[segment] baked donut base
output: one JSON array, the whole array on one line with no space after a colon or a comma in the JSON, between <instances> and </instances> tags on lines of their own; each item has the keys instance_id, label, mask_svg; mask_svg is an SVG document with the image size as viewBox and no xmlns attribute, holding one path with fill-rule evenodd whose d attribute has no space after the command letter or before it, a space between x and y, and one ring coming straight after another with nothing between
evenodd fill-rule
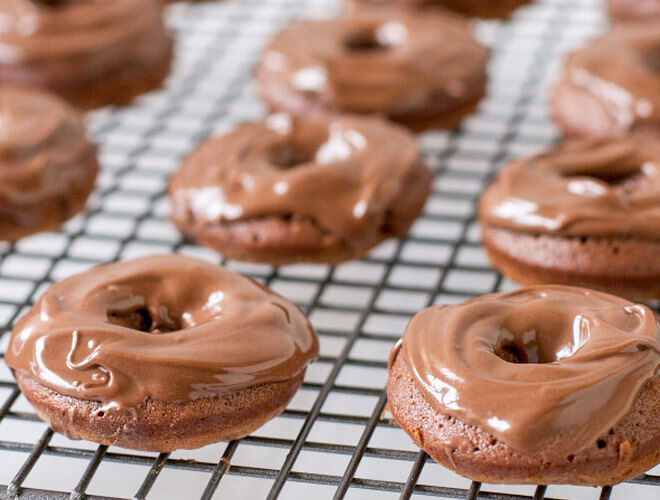
<instances>
[{"instance_id":1,"label":"baked donut base","mask_svg":"<svg viewBox=\"0 0 660 500\"><path fill-rule=\"evenodd\" d=\"M389 237L403 237L422 210L428 195L432 178L431 173L424 165L420 164L403 184L399 195L385 215L385 222L375 239L356 244L326 231L312 219L294 215L290 217L273 216L230 222L211 222L196 220L191 213L185 220L172 217L173 221L180 231L191 239L216 250L229 259L282 265L299 262L313 262L334 264L361 257L372 248Z\"/></svg>"},{"instance_id":2,"label":"baked donut base","mask_svg":"<svg viewBox=\"0 0 660 500\"><path fill-rule=\"evenodd\" d=\"M619 124L607 111L602 102L586 90L581 89L566 81L561 81L554 88L551 99L551 110L553 119L565 137L572 137L576 138L594 136L622 136L630 133L638 137L660 140L660 123L655 126L649 125L644 126L640 125L631 130Z\"/></svg>"},{"instance_id":3,"label":"baked donut base","mask_svg":"<svg viewBox=\"0 0 660 500\"><path fill-rule=\"evenodd\" d=\"M592 486L611 485L638 476L660 462L660 376L656 375L641 390L634 402L631 411L611 431L592 446L573 455L565 456L555 451L553 445L532 455L515 451L488 432L435 410L426 400L416 384L407 361L400 352L391 367L387 388L390 410L395 420L417 445L445 467L474 481L501 484L570 484ZM443 325L438 325L439 332Z\"/></svg>"},{"instance_id":4,"label":"baked donut base","mask_svg":"<svg viewBox=\"0 0 660 500\"><path fill-rule=\"evenodd\" d=\"M482 222L482 235L483 245L493 265L511 280L524 285L543 284L566 284L596 289L638 301L654 300L660 298L660 242L610 237L602 238L588 237L565 237L541 234L527 234L493 226Z\"/></svg>"},{"instance_id":5,"label":"baked donut base","mask_svg":"<svg viewBox=\"0 0 660 500\"><path fill-rule=\"evenodd\" d=\"M64 395L46 387L31 377L15 370L14 375L22 392L34 408L40 418L48 423L52 429L72 439L84 439L101 444L145 451L168 452L178 449L194 449L215 442L242 438L281 413L301 385L304 373L289 381L264 384L211 398L204 398L180 404L149 400L136 408L103 410L101 403L83 400Z\"/></svg>"}]
</instances>

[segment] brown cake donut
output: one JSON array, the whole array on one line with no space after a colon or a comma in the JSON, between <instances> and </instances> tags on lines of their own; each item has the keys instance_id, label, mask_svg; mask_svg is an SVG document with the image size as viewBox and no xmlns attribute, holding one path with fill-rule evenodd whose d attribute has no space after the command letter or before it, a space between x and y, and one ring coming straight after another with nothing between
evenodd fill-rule
<instances>
[{"instance_id":1,"label":"brown cake donut","mask_svg":"<svg viewBox=\"0 0 660 500\"><path fill-rule=\"evenodd\" d=\"M319 354L316 336L305 316L293 304L249 279L210 263L175 255L155 256L98 267L52 285L14 328L5 358L26 398L53 429L75 439L86 439L103 444L150 451L166 452L181 448L196 448L212 442L243 437L283 411L301 383L307 365Z\"/></svg>"},{"instance_id":2,"label":"brown cake donut","mask_svg":"<svg viewBox=\"0 0 660 500\"><path fill-rule=\"evenodd\" d=\"M137 95L159 87L169 71L172 54L172 42L164 29L161 0L123 0L101 1L77 0L3 0L0 4L0 47L0 84L11 84L19 86L45 88L57 93L76 106L87 109L112 104L125 104Z\"/></svg>"},{"instance_id":3,"label":"brown cake donut","mask_svg":"<svg viewBox=\"0 0 660 500\"><path fill-rule=\"evenodd\" d=\"M611 32L570 55L566 61L563 79L556 85L552 99L553 116L565 136L591 136L595 135L618 136L632 134L660 139L660 50L660 23L647 23L636 25L621 25L614 28Z\"/></svg>"},{"instance_id":4,"label":"brown cake donut","mask_svg":"<svg viewBox=\"0 0 660 500\"><path fill-rule=\"evenodd\" d=\"M93 189L98 169L95 146L87 140L84 122L77 112L59 98L39 91L25 90L0 86L0 240L15 241L30 234L55 228L74 215L83 210L88 197Z\"/></svg>"},{"instance_id":5,"label":"brown cake donut","mask_svg":"<svg viewBox=\"0 0 660 500\"><path fill-rule=\"evenodd\" d=\"M366 9L349 16L328 20L297 22L282 31L265 50L256 71L256 82L260 96L274 110L299 115L327 111L385 115L390 119L416 130L437 127L451 128L458 125L462 118L473 111L486 90L486 66L490 52L476 41L468 24L458 17L443 11L421 12L396 9Z\"/></svg>"},{"instance_id":6,"label":"brown cake donut","mask_svg":"<svg viewBox=\"0 0 660 500\"><path fill-rule=\"evenodd\" d=\"M631 138L592 138L568 142L537 156L516 161L503 168L499 177L482 195L478 210L484 246L493 264L512 280L525 284L558 283L586 286L641 300L660 298L660 142Z\"/></svg>"},{"instance_id":7,"label":"brown cake donut","mask_svg":"<svg viewBox=\"0 0 660 500\"><path fill-rule=\"evenodd\" d=\"M652 310L617 297L579 288L549 286L523 289L511 293L486 295L458 305L432 307L417 314L408 325L402 340L391 353L388 387L389 407L395 419L416 444L444 466L473 480L491 483L609 485L637 476L660 462L660 326Z\"/></svg>"},{"instance_id":8,"label":"brown cake donut","mask_svg":"<svg viewBox=\"0 0 660 500\"><path fill-rule=\"evenodd\" d=\"M186 159L180 170L172 177L169 192L172 203L172 220L183 233L233 259L281 264L305 261L335 263L359 257L386 238L403 236L420 212L430 190L431 175L420 158L414 136L405 130L380 119L354 116L316 116L308 118L277 114L262 122L244 124L224 136L206 141Z\"/></svg>"},{"instance_id":9,"label":"brown cake donut","mask_svg":"<svg viewBox=\"0 0 660 500\"><path fill-rule=\"evenodd\" d=\"M506 17L518 8L531 2L531 0L347 0L351 3L358 6L367 5L394 5L404 7L414 7L418 8L427 7L443 7L467 16L486 18L501 18Z\"/></svg>"},{"instance_id":10,"label":"brown cake donut","mask_svg":"<svg viewBox=\"0 0 660 500\"><path fill-rule=\"evenodd\" d=\"M622 21L630 21L657 22L660 17L660 0L608 0L608 6L610 15L615 18Z\"/></svg>"}]
</instances>

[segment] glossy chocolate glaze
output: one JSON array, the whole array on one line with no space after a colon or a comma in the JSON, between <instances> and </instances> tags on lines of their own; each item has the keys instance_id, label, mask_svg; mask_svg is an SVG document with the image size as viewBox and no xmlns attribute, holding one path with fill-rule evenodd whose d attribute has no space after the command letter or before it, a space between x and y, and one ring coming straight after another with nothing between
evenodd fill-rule
<instances>
[{"instance_id":1,"label":"glossy chocolate glaze","mask_svg":"<svg viewBox=\"0 0 660 500\"><path fill-rule=\"evenodd\" d=\"M618 26L605 36L592 42L582 49L570 55L566 64L564 80L565 82L594 96L601 104L621 133L641 128L660 127L660 22L626 26Z\"/></svg>"},{"instance_id":2,"label":"glossy chocolate glaze","mask_svg":"<svg viewBox=\"0 0 660 500\"><path fill-rule=\"evenodd\" d=\"M516 161L504 167L497 180L484 192L479 205L479 217L483 222L519 231L556 234L566 236L613 236L660 240L660 143L628 137L608 139L601 138L569 141L540 155Z\"/></svg>"},{"instance_id":3,"label":"glossy chocolate glaze","mask_svg":"<svg viewBox=\"0 0 660 500\"><path fill-rule=\"evenodd\" d=\"M660 365L660 326L655 314L645 306L637 305L617 297L584 289L559 286L524 288L514 292L488 295L457 305L431 307L417 314L410 322L401 341L393 351L391 361L398 355L405 356L415 380L428 402L439 411L485 430L519 452L531 453L551 445L561 453L574 454L597 441L628 413L640 389L657 372Z\"/></svg>"},{"instance_id":4,"label":"glossy chocolate glaze","mask_svg":"<svg viewBox=\"0 0 660 500\"><path fill-rule=\"evenodd\" d=\"M3 240L14 241L29 234L50 228L66 219L82 208L92 188L97 171L96 148L87 140L85 126L81 116L62 101L46 93L0 86L0 236Z\"/></svg>"},{"instance_id":5,"label":"glossy chocolate glaze","mask_svg":"<svg viewBox=\"0 0 660 500\"><path fill-rule=\"evenodd\" d=\"M72 0L48 2L29 0L1 0L0 5L0 82L45 87L57 91L74 87L84 87L85 83L95 83L106 77L111 78L123 72L134 71L136 66L149 67L162 60L170 51L171 41L167 35L162 20L162 6L160 0Z\"/></svg>"},{"instance_id":6,"label":"glossy chocolate glaze","mask_svg":"<svg viewBox=\"0 0 660 500\"><path fill-rule=\"evenodd\" d=\"M97 267L52 285L32 308L15 326L6 355L6 362L11 368L25 373L55 391L83 400L99 401L106 407L133 407L142 403L148 398L165 402L184 402L231 392L262 384L290 380L299 375L318 354L318 344L315 332L301 311L289 302L253 281L219 266L176 255L155 256Z\"/></svg>"},{"instance_id":7,"label":"glossy chocolate glaze","mask_svg":"<svg viewBox=\"0 0 660 500\"><path fill-rule=\"evenodd\" d=\"M476 41L468 24L459 17L443 12L419 13L411 10L375 8L359 11L352 15L329 20L302 21L292 24L279 34L265 50L257 70L257 83L264 86L279 84L305 95L312 95L330 109L358 113L385 113L394 118L431 105L438 108L440 102L449 110L472 98L476 93L481 96L487 78L485 68L490 52Z\"/></svg>"},{"instance_id":8,"label":"glossy chocolate glaze","mask_svg":"<svg viewBox=\"0 0 660 500\"><path fill-rule=\"evenodd\" d=\"M320 116L295 118L285 114L274 114L263 122L244 124L225 135L205 142L185 160L184 165L172 178L170 192L173 202L173 218L184 222L191 213L195 219L212 222L248 220L268 216L308 216L324 229L354 242L371 241L381 229L393 201L399 197L404 181L421 163L415 137L404 129L379 119L353 116Z\"/></svg>"}]
</instances>

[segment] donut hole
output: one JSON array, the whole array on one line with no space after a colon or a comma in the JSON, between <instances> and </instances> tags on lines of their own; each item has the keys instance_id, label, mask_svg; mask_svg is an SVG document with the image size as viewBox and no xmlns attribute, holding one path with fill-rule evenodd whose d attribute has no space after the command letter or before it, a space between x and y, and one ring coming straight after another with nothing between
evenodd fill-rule
<instances>
[{"instance_id":1,"label":"donut hole","mask_svg":"<svg viewBox=\"0 0 660 500\"><path fill-rule=\"evenodd\" d=\"M294 130L287 140L271 147L267 154L268 160L274 167L285 170L311 164L317 164L324 165L347 160L356 150L364 149L365 138L356 131L351 129L345 130L333 122L328 126L310 126L302 130Z\"/></svg>"},{"instance_id":2,"label":"donut hole","mask_svg":"<svg viewBox=\"0 0 660 500\"><path fill-rule=\"evenodd\" d=\"M495 354L502 359L510 363L514 363L518 364L523 363L528 363L528 357L526 352L518 346L514 344L504 344L496 347L495 350Z\"/></svg>"},{"instance_id":3,"label":"donut hole","mask_svg":"<svg viewBox=\"0 0 660 500\"><path fill-rule=\"evenodd\" d=\"M538 314L521 317L512 316L505 321L493 349L494 354L508 363L523 364L543 364L552 363L571 356L583 345L589 340L589 326L581 316L572 317L570 325L562 325L553 314Z\"/></svg>"},{"instance_id":4,"label":"donut hole","mask_svg":"<svg viewBox=\"0 0 660 500\"><path fill-rule=\"evenodd\" d=\"M362 53L371 52L378 52L387 50L389 46L380 41L375 30L370 30L366 31L361 31L350 34L344 41L344 49L349 52L358 52Z\"/></svg>"},{"instance_id":5,"label":"donut hole","mask_svg":"<svg viewBox=\"0 0 660 500\"><path fill-rule=\"evenodd\" d=\"M642 166L638 165L622 165L615 168L601 168L596 171L590 170L572 172L562 174L566 178L587 178L599 181L614 187L630 184L640 179L644 174Z\"/></svg>"},{"instance_id":6,"label":"donut hole","mask_svg":"<svg viewBox=\"0 0 660 500\"><path fill-rule=\"evenodd\" d=\"M354 31L344 38L343 42L344 50L351 53L362 54L381 53L404 44L408 38L408 30L404 23L397 20L390 20L375 26L362 27L361 29Z\"/></svg>"},{"instance_id":7,"label":"donut hole","mask_svg":"<svg viewBox=\"0 0 660 500\"><path fill-rule=\"evenodd\" d=\"M182 329L180 322L170 317L164 307L164 314L158 315L160 317L154 317L145 306L139 308L126 310L109 308L107 312L107 318L110 323L143 332L154 333L168 333Z\"/></svg>"},{"instance_id":8,"label":"donut hole","mask_svg":"<svg viewBox=\"0 0 660 500\"><path fill-rule=\"evenodd\" d=\"M280 169L290 169L308 163L313 162L318 148L316 144L311 145L311 146L293 142L288 144L278 146L270 150L269 155L269 160L271 164Z\"/></svg>"},{"instance_id":9,"label":"donut hole","mask_svg":"<svg viewBox=\"0 0 660 500\"><path fill-rule=\"evenodd\" d=\"M556 361L560 358L552 353L548 353L540 350L536 344L528 345L520 345L513 343L505 343L495 347L495 354L506 362L518 364L541 364L550 363Z\"/></svg>"},{"instance_id":10,"label":"donut hole","mask_svg":"<svg viewBox=\"0 0 660 500\"><path fill-rule=\"evenodd\" d=\"M659 47L655 47L651 50L648 51L645 55L645 60L647 65L652 71L656 72L660 72L660 45Z\"/></svg>"}]
</instances>

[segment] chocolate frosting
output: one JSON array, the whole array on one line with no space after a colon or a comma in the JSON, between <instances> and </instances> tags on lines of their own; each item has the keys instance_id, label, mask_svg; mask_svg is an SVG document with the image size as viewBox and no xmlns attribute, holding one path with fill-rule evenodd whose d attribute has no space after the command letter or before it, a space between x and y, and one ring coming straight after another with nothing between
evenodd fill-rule
<instances>
[{"instance_id":1,"label":"chocolate frosting","mask_svg":"<svg viewBox=\"0 0 660 500\"><path fill-rule=\"evenodd\" d=\"M56 218L58 222L70 216L69 207L73 205L71 198L86 197L97 172L96 149L87 139L84 122L79 114L59 99L41 92L4 87L0 87L0 232L2 239L13 241L24 235L43 229L51 218Z\"/></svg>"},{"instance_id":2,"label":"chocolate frosting","mask_svg":"<svg viewBox=\"0 0 660 500\"><path fill-rule=\"evenodd\" d=\"M429 403L439 411L485 430L517 451L531 453L550 446L563 453L574 454L595 443L628 413L640 389L657 371L660 364L660 326L654 312L642 305L637 305L617 297L584 289L560 286L526 288L510 293L491 294L453 306L435 306L422 311L411 320L399 345L393 351L391 363L399 351L409 365L415 381Z\"/></svg>"},{"instance_id":3,"label":"chocolate frosting","mask_svg":"<svg viewBox=\"0 0 660 500\"><path fill-rule=\"evenodd\" d=\"M587 47L574 53L568 58L565 71L565 78L573 85L591 94L602 103L603 107L622 131L634 130L641 127L660 126L660 47L660 23L645 23L632 26L618 26L605 36L590 43Z\"/></svg>"},{"instance_id":4,"label":"chocolate frosting","mask_svg":"<svg viewBox=\"0 0 660 500\"><path fill-rule=\"evenodd\" d=\"M485 67L490 52L476 41L468 24L458 17L444 12L431 12L421 13L399 9L372 8L361 10L356 14L329 20L302 21L293 24L276 36L263 55L258 69L259 83L276 81L299 92L313 95L331 109L363 113L386 113L396 115L423 108L430 103L445 99L448 109L472 95L475 89L483 89L486 79Z\"/></svg>"},{"instance_id":5,"label":"chocolate frosting","mask_svg":"<svg viewBox=\"0 0 660 500\"><path fill-rule=\"evenodd\" d=\"M102 266L53 284L14 328L6 355L6 362L12 369L22 371L53 390L83 400L99 401L106 407L134 407L149 398L165 402L184 402L236 391L256 385L289 380L299 375L318 354L317 338L305 316L292 304L259 284L219 266L176 255L164 255Z\"/></svg>"},{"instance_id":6,"label":"chocolate frosting","mask_svg":"<svg viewBox=\"0 0 660 500\"><path fill-rule=\"evenodd\" d=\"M387 211L399 196L403 181L421 165L415 137L405 130L379 119L350 116L316 116L312 118L296 118L283 114L274 114L264 122L243 124L225 136L206 141L186 159L183 166L172 178L170 193L173 199L174 219L185 219L189 212L197 219L211 222L243 220L268 216L288 217L293 215L311 218L324 229L354 242L369 241L382 228Z\"/></svg>"},{"instance_id":7,"label":"chocolate frosting","mask_svg":"<svg viewBox=\"0 0 660 500\"><path fill-rule=\"evenodd\" d=\"M161 60L164 51L168 52L170 42L162 22L162 6L160 0L113 0L109 1L71 0L52 2L25 0L1 0L0 5L0 78L11 80L20 78L23 83L56 87L80 81L92 81L110 74L113 70L124 71L124 65L150 64L154 59Z\"/></svg>"},{"instance_id":8,"label":"chocolate frosting","mask_svg":"<svg viewBox=\"0 0 660 500\"><path fill-rule=\"evenodd\" d=\"M627 137L615 139L598 138L567 142L540 155L516 161L502 169L498 179L484 192L479 205L479 217L484 222L518 231L556 234L564 236L613 236L660 240L660 143Z\"/></svg>"}]
</instances>

